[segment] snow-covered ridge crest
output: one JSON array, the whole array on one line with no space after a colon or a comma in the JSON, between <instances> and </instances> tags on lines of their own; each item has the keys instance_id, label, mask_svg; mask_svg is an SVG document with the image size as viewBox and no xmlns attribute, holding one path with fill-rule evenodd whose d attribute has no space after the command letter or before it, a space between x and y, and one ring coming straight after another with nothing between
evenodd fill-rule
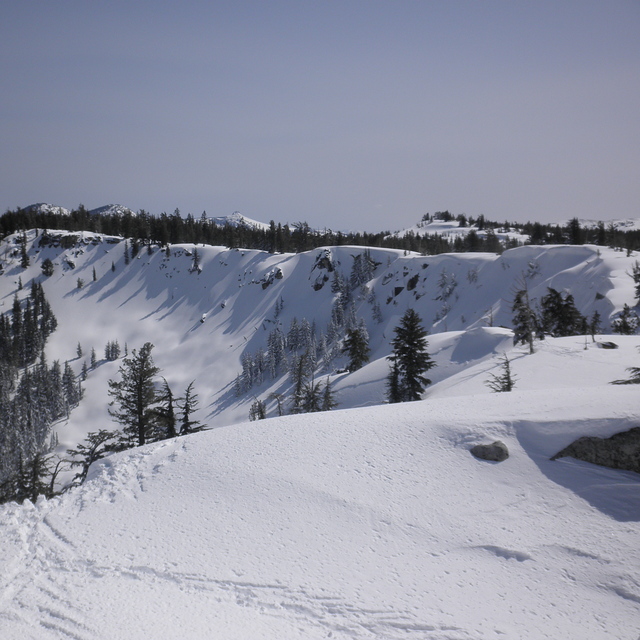
<instances>
[{"instance_id":1,"label":"snow-covered ridge crest","mask_svg":"<svg viewBox=\"0 0 640 640\"><path fill-rule=\"evenodd\" d=\"M229 225L232 226L241 226L258 229L268 230L271 225L254 220L243 215L237 211L227 216L209 217L207 218L209 221L219 226Z\"/></svg>"},{"instance_id":2,"label":"snow-covered ridge crest","mask_svg":"<svg viewBox=\"0 0 640 640\"><path fill-rule=\"evenodd\" d=\"M109 204L93 209L89 210L89 215L115 215L119 216L130 215L136 215L136 213L131 209L125 206L118 204Z\"/></svg>"},{"instance_id":3,"label":"snow-covered ridge crest","mask_svg":"<svg viewBox=\"0 0 640 640\"><path fill-rule=\"evenodd\" d=\"M70 215L70 211L63 207L46 203L39 203L35 204L32 204L20 210L25 213L44 214L50 214L67 216Z\"/></svg>"}]
</instances>

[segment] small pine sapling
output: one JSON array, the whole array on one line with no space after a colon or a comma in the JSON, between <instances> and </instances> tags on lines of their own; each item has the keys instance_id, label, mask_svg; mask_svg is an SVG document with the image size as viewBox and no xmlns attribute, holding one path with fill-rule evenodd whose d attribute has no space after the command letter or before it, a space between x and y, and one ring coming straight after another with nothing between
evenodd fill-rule
<instances>
[{"instance_id":1,"label":"small pine sapling","mask_svg":"<svg viewBox=\"0 0 640 640\"><path fill-rule=\"evenodd\" d=\"M491 378L485 383L493 392L509 392L513 390L517 379L512 375L510 362L505 352L503 355L501 367L503 372L499 375L492 374Z\"/></svg>"}]
</instances>

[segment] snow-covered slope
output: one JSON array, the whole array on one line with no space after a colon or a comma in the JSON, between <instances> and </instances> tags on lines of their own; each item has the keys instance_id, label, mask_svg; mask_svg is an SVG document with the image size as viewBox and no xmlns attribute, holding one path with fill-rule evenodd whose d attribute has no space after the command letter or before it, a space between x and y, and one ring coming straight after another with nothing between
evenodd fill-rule
<instances>
[{"instance_id":1,"label":"snow-covered slope","mask_svg":"<svg viewBox=\"0 0 640 640\"><path fill-rule=\"evenodd\" d=\"M46 203L36 203L23 208L21 211L26 213L43 214L70 215L70 211L63 207Z\"/></svg>"},{"instance_id":2,"label":"snow-covered slope","mask_svg":"<svg viewBox=\"0 0 640 640\"><path fill-rule=\"evenodd\" d=\"M270 225L265 223L254 220L243 215L238 212L235 212L227 216L210 217L209 220L219 226L227 225L236 226L243 226L251 228L267 230L270 228Z\"/></svg>"},{"instance_id":3,"label":"snow-covered slope","mask_svg":"<svg viewBox=\"0 0 640 640\"><path fill-rule=\"evenodd\" d=\"M193 271L194 245L171 246L170 256L156 247L150 255L145 248L127 266L123 241L98 234L55 232L44 245L33 230L27 234L32 265L23 271L15 236L7 239L0 246L4 274L0 278L0 310L10 311L14 295L27 296L32 277L41 281L60 324L47 345L48 360L70 361L78 374L94 348L100 363L85 382L85 399L68 422L55 426L63 448L76 443L95 419L110 423L107 413L107 380L117 377L119 363L102 360L106 343L117 339L122 347L138 348L147 341L154 343L154 359L177 394L193 380L201 401L200 420L215 427L244 421L255 397L268 401L268 416L277 410L270 394L287 392L290 384L286 375L266 380L238 398L232 385L241 369L241 355L266 348L268 335L276 326L286 334L294 318L315 323L317 335L327 331L335 296L330 285L337 271L348 280L355 256L363 254L363 247L333 247L300 254L273 255L259 251L198 246L200 269ZM341 408L382 403L384 396L392 331L407 308L414 307L431 333L430 348L438 364L431 377L437 382L488 358L494 363L503 351L511 348L511 333L498 328L511 326L513 294L526 281L532 299L541 299L549 286L572 293L581 312L589 317L598 310L606 332L611 318L626 303L634 303L633 281L629 274L636 257L611 250L587 246L526 246L502 254L450 254L428 257L393 250L371 249L369 254L378 264L370 280L353 294L353 313L365 321L370 336L371 362L361 371L350 374L335 373L347 361L338 357L325 371L319 366L318 375L330 374ZM474 357L460 360L455 347L460 341L475 345ZM55 271L49 279L42 276L41 265L46 258L53 260ZM75 355L78 342L83 348L83 357ZM18 292L19 278L25 287Z\"/></svg>"},{"instance_id":4,"label":"snow-covered slope","mask_svg":"<svg viewBox=\"0 0 640 640\"><path fill-rule=\"evenodd\" d=\"M198 638L282 640L326 638L452 640L635 639L640 621L639 483L637 474L614 471L566 459L550 463L549 456L582 433L608 434L637 424L637 388L596 385L570 391L553 387L577 368L570 356L562 370L538 371L537 385L546 378L545 390L434 399L408 404L286 417L223 428L125 452L97 463L85 485L47 503L0 506L3 553L0 557L0 635L4 640ZM499 438L508 445L512 457L501 463L482 462L469 455L469 446Z\"/></svg>"},{"instance_id":5,"label":"snow-covered slope","mask_svg":"<svg viewBox=\"0 0 640 640\"><path fill-rule=\"evenodd\" d=\"M623 304L635 302L630 270L637 256L595 247L520 247L498 256L486 254L422 256L389 250L370 249L377 266L365 291L354 292L354 308L369 330L372 361L356 373L337 373L339 358L329 372L341 410L245 423L250 402L288 388L287 376L264 382L239 399L232 391L242 353L263 348L270 329L304 317L324 331L331 315L331 281L337 268L347 276L362 247L338 247L291 255L198 246L200 269L195 270L193 245L141 253L126 265L124 241L96 234L61 234L40 246L41 236L28 232L30 266L23 271L14 237L0 245L0 310L10 310L14 294L26 295L31 278L40 279L60 324L47 346L47 358L71 361L77 372L93 347L100 357L108 340L137 349L146 340L155 343L154 359L173 388L180 391L194 378L201 402L200 417L212 430L113 455L95 464L86 484L54 500L0 506L0 636L3 640L189 638L478 640L563 638L636 640L640 618L640 487L638 475L550 457L581 435L607 436L638 425L637 387L609 385L638 363L638 336L605 336L620 347L609 351L582 337L546 339L532 356L512 344L511 305L514 290L525 280L533 299L542 297L548 286L571 292L584 315L599 311L606 325ZM433 381L421 402L382 406L392 330L408 306L417 310L430 330L429 350L438 366L428 373ZM84 399L68 420L55 426L63 451L89 432L114 426L107 413L107 380L118 376L119 362L100 361L86 381ZM492 394L484 383L498 372L501 354L508 353L517 382L513 393ZM503 463L482 462L469 455L470 446L501 439L512 455ZM40 266L47 257L54 261L54 275L44 279ZM374 291L382 322L374 319Z\"/></svg>"},{"instance_id":6,"label":"snow-covered slope","mask_svg":"<svg viewBox=\"0 0 640 640\"><path fill-rule=\"evenodd\" d=\"M463 238L472 231L476 232L479 237L483 238L487 236L487 231L483 229L478 229L477 225L460 226L460 222L455 219L449 220L445 220L437 218L421 221L410 227L393 233L392 236L398 237L402 237L410 233L423 236L437 234L453 242L458 237ZM513 228L508 226L504 226L493 230L496 237L502 242L515 241L523 245L530 237Z\"/></svg>"},{"instance_id":7,"label":"snow-covered slope","mask_svg":"<svg viewBox=\"0 0 640 640\"><path fill-rule=\"evenodd\" d=\"M131 209L125 206L118 204L109 204L93 209L89 211L89 215L137 215Z\"/></svg>"}]
</instances>

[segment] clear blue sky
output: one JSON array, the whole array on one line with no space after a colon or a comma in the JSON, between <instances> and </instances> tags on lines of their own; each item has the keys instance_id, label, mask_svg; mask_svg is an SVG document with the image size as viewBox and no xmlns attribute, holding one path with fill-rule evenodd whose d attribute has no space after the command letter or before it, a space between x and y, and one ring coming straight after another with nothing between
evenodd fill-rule
<instances>
[{"instance_id":1,"label":"clear blue sky","mask_svg":"<svg viewBox=\"0 0 640 640\"><path fill-rule=\"evenodd\" d=\"M393 1L359 0L235 1L37 1L3 2L0 11L0 210L42 201L70 208L82 203L89 209L113 202L157 214L179 208L182 213L224 215L237 211L262 221L306 222L315 227L376 230L408 227L427 212L443 210L494 219L557 221L575 216L599 219L640 216L640 0L491 0Z\"/></svg>"}]
</instances>

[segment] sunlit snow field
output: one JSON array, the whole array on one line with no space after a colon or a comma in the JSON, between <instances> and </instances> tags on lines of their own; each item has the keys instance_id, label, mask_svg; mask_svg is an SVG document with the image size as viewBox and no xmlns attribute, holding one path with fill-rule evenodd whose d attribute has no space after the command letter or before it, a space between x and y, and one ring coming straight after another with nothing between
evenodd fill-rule
<instances>
[{"instance_id":1,"label":"sunlit snow field","mask_svg":"<svg viewBox=\"0 0 640 640\"><path fill-rule=\"evenodd\" d=\"M86 484L50 501L0 506L0 636L3 640L195 638L283 640L324 638L457 640L524 639L637 640L640 632L640 476L563 458L552 463L548 458L582 435L608 436L638 425L638 386L611 386L640 361L638 336L596 336L597 342L613 340L620 348L607 351L583 336L537 341L535 355L514 344L510 327L510 292L522 272L537 271L528 278L534 296L544 294L546 286L569 287L585 315L599 307L604 319L634 297L628 272L635 257L592 247L525 247L496 255L424 257L377 249L376 285L384 322L374 323L365 300L358 309L371 335L372 361L357 373L331 374L339 406L336 411L246 422L250 401L286 387L286 380L268 381L242 399L230 393L243 348L257 348L278 295L286 300L282 323L304 316L325 324L330 310L331 291L313 291L315 251L290 257L202 247L203 273L190 274L188 256L143 255L125 269L121 246L88 245L72 270L59 269L43 286L60 324L48 346L48 358L69 359L79 372L76 343L100 353L109 339L136 349L147 339L155 344L154 358L171 384L179 389L195 378L201 409L198 417L212 430L116 454L94 464ZM429 350L437 364L422 402L383 406L389 340L401 314L414 305L430 331ZM103 362L88 375L83 403L56 429L63 451L90 431L116 427L107 414L107 380L118 376L118 362ZM1 281L1 303L10 310L18 276L37 277L49 249L34 254L30 270L8 269ZM434 321L440 308L433 289L441 271L457 274L458 294L445 318ZM512 393L491 393L485 384L506 352L511 360L517 386ZM470 446L498 440L506 443L511 457L498 464L471 457ZM416 273L434 273L420 284L420 298L405 290L386 305L386 289ZM285 275L269 289L250 283L278 265ZM347 271L355 247L334 250ZM493 308L493 327L486 320L488 307ZM477 281L466 277L477 266Z\"/></svg>"}]
</instances>

